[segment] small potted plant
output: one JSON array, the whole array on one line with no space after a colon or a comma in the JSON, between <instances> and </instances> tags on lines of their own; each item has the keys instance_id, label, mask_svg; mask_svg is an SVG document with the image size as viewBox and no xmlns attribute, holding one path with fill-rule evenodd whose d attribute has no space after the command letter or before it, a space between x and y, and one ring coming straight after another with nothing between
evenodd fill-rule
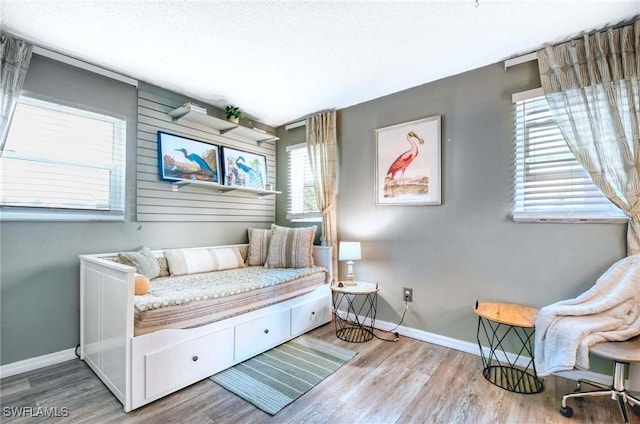
<instances>
[{"instance_id":1,"label":"small potted plant","mask_svg":"<svg viewBox=\"0 0 640 424\"><path fill-rule=\"evenodd\" d=\"M238 124L241 117L242 117L242 113L239 108L231 105L229 105L225 107L226 119L231 122Z\"/></svg>"}]
</instances>

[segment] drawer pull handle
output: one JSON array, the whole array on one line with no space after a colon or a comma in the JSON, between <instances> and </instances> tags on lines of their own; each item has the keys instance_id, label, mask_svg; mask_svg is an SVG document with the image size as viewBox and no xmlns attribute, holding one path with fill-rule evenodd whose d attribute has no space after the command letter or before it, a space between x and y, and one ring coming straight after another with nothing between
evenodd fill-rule
<instances>
[{"instance_id":1,"label":"drawer pull handle","mask_svg":"<svg viewBox=\"0 0 640 424\"><path fill-rule=\"evenodd\" d=\"M193 355L192 360L195 362L199 359L198 356L194 356Z\"/></svg>"},{"instance_id":2,"label":"drawer pull handle","mask_svg":"<svg viewBox=\"0 0 640 424\"><path fill-rule=\"evenodd\" d=\"M264 331L265 334L268 334L269 332L268 328L267 330L266 328Z\"/></svg>"}]
</instances>

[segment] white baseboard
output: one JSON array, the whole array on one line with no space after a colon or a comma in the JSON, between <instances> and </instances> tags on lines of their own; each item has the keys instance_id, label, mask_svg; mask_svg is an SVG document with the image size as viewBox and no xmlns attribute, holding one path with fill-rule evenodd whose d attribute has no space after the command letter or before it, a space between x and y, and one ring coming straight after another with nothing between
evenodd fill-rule
<instances>
[{"instance_id":1,"label":"white baseboard","mask_svg":"<svg viewBox=\"0 0 640 424\"><path fill-rule=\"evenodd\" d=\"M396 330L400 335L422 341L464 352L480 356L480 350L478 344L448 337L429 332L408 327L400 326ZM583 379L590 380L604 384L611 384L612 380L611 375L602 374L589 371L570 370L570 371L555 373L556 375L573 380ZM375 320L375 327L379 329L388 331L394 328L395 324L383 321ZM529 363L530 358L521 356L514 364L524 367ZM515 361L516 355L510 353L506 353L510 361ZM483 347L485 354L489 355L489 348Z\"/></svg>"},{"instance_id":2,"label":"white baseboard","mask_svg":"<svg viewBox=\"0 0 640 424\"><path fill-rule=\"evenodd\" d=\"M76 358L75 352L75 348L74 348L24 360L0 366L0 378L4 378L56 364L71 360Z\"/></svg>"}]
</instances>

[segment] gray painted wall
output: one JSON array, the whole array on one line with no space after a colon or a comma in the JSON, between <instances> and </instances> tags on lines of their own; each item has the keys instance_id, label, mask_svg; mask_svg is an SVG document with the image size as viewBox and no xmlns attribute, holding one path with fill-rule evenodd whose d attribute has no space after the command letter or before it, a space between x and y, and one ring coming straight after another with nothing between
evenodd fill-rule
<instances>
[{"instance_id":1,"label":"gray painted wall","mask_svg":"<svg viewBox=\"0 0 640 424\"><path fill-rule=\"evenodd\" d=\"M518 302L538 307L582 293L616 260L625 255L625 225L602 224L516 224L508 217L512 201L513 141L511 94L539 85L534 62L505 71L499 63L341 110L338 114L338 136L340 147L340 190L338 212L339 238L363 241L363 259L355 264L357 278L381 283L377 318L397 323L402 311L402 287L412 287L415 295L403 325L475 343L476 318L471 309L476 300ZM1 222L1 365L74 347L78 342L78 254L130 249L144 244L156 248L246 242L246 223L137 223L134 219L134 186L127 184L127 221L123 223L51 223ZM442 114L442 188L442 206L374 206L374 129L438 114ZM24 88L61 95L78 92L79 81L87 80L97 107L108 98L122 99L121 112L127 115L129 140L135 140L136 93L132 87L115 90L111 81L43 59L34 59ZM278 190L286 190L286 145L304 141L304 128L287 132L280 127L276 153L279 166L276 183ZM276 222L286 226L286 195L276 198ZM135 181L133 160L128 162L128 181ZM127 157L135 158L135 143L128 144Z\"/></svg>"},{"instance_id":2,"label":"gray painted wall","mask_svg":"<svg viewBox=\"0 0 640 424\"><path fill-rule=\"evenodd\" d=\"M85 222L0 222L0 365L9 364L18 361L73 348L79 343L79 254L123 251L146 245L153 249L226 244L247 242L246 226L266 227L265 222L171 222L152 222L139 223L135 221L135 180L137 92L135 88L97 75L34 55L23 89L127 115L127 183L126 222L115 223Z\"/></svg>"},{"instance_id":3,"label":"gray painted wall","mask_svg":"<svg viewBox=\"0 0 640 424\"><path fill-rule=\"evenodd\" d=\"M402 325L475 343L477 318L472 309L476 301L503 301L539 307L577 295L591 286L599 275L625 254L626 224L515 224L510 217L513 194L513 130L512 93L538 87L537 63L531 62L504 70L502 62L350 107L338 112L338 137L340 153L338 217L339 238L345 240L361 240L363 259L354 265L357 278L380 283L377 319L397 323L403 310L402 287L413 287L413 300ZM375 129L440 114L442 116L442 206L375 206L375 168ZM304 128L287 132L281 129L278 155L283 154L286 145L304 140ZM284 226L284 195L277 205L277 220ZM278 186L285 189L286 171L281 165L278 176ZM345 273L344 264L340 264L342 277Z\"/></svg>"}]
</instances>

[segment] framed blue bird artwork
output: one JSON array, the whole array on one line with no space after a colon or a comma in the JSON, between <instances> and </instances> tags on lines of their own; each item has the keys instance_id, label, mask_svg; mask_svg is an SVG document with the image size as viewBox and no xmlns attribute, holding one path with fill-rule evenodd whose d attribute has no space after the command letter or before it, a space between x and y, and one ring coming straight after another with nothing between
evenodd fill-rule
<instances>
[{"instance_id":1,"label":"framed blue bird artwork","mask_svg":"<svg viewBox=\"0 0 640 424\"><path fill-rule=\"evenodd\" d=\"M247 187L259 189L263 189L268 182L267 175L266 156L222 146L222 160L224 172L224 185Z\"/></svg>"},{"instance_id":2,"label":"framed blue bird artwork","mask_svg":"<svg viewBox=\"0 0 640 424\"><path fill-rule=\"evenodd\" d=\"M221 183L221 171L219 153L219 146L214 144L160 131L158 131L158 150L160 178L166 181L195 180L208 182Z\"/></svg>"}]
</instances>

